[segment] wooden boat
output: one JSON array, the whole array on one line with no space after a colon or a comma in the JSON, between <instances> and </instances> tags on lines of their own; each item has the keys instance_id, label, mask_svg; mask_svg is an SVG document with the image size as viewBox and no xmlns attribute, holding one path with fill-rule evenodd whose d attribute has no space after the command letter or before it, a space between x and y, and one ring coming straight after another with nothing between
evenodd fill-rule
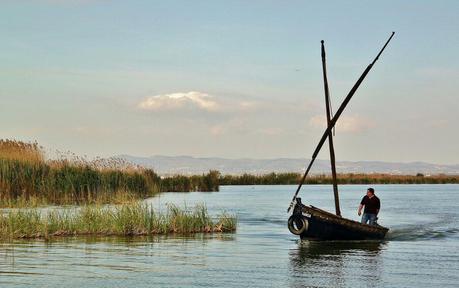
<instances>
[{"instance_id":1,"label":"wooden boat","mask_svg":"<svg viewBox=\"0 0 459 288\"><path fill-rule=\"evenodd\" d=\"M318 240L379 240L384 238L389 229L379 225L373 225L363 224L359 222L344 218L318 208L313 206L305 206L297 198L297 202L293 214L289 219L289 229L293 234L298 235L303 239Z\"/></svg>"},{"instance_id":2,"label":"wooden boat","mask_svg":"<svg viewBox=\"0 0 459 288\"><path fill-rule=\"evenodd\" d=\"M332 130L341 114L360 85L366 76L378 59L394 35L393 31L391 35L373 61L365 70L348 94L336 112L332 117L327 77L324 41L321 41L321 50L326 109L327 127L315 150L290 204L287 211L289 212L293 206L293 212L288 221L288 227L291 233L298 235L303 239L326 240L378 240L384 238L389 229L378 224L372 225L365 224L342 217L339 204L339 198L336 171ZM307 206L301 203L301 198L297 197L300 190L316 158L327 138L328 140L333 181L333 187L335 203L335 214L323 210L313 206Z\"/></svg>"}]
</instances>

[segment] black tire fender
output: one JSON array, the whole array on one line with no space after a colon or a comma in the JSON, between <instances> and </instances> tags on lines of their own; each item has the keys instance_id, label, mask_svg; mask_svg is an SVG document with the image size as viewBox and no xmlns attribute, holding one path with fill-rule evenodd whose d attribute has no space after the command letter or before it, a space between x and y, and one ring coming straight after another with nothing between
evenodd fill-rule
<instances>
[{"instance_id":1,"label":"black tire fender","mask_svg":"<svg viewBox=\"0 0 459 288\"><path fill-rule=\"evenodd\" d=\"M306 219L300 215L293 215L289 217L288 222L288 228L291 233L295 235L299 235L303 233L308 230L309 223L307 219Z\"/></svg>"}]
</instances>

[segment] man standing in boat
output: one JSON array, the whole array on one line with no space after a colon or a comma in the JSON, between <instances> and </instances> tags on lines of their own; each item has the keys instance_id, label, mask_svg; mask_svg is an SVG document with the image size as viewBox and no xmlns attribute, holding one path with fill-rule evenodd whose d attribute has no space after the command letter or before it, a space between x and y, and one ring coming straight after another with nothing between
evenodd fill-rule
<instances>
[{"instance_id":1,"label":"man standing in boat","mask_svg":"<svg viewBox=\"0 0 459 288\"><path fill-rule=\"evenodd\" d=\"M361 223L365 224L374 225L376 224L377 216L379 212L380 208L380 201L378 197L373 193L375 193L373 188L368 188L367 191L366 195L363 197L358 209L358 214L360 217L362 208L365 207L364 210L364 214L363 212Z\"/></svg>"}]
</instances>

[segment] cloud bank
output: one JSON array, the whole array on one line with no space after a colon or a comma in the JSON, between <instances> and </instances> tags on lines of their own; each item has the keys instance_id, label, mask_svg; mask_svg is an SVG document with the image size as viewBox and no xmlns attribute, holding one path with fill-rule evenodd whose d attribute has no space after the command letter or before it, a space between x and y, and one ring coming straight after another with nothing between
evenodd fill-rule
<instances>
[{"instance_id":1,"label":"cloud bank","mask_svg":"<svg viewBox=\"0 0 459 288\"><path fill-rule=\"evenodd\" d=\"M216 101L215 97L206 93L192 91L190 92L181 92L166 94L162 94L148 97L144 99L137 105L139 109L151 111L165 111L187 109L195 109L207 111L217 111L220 107L219 103Z\"/></svg>"}]
</instances>

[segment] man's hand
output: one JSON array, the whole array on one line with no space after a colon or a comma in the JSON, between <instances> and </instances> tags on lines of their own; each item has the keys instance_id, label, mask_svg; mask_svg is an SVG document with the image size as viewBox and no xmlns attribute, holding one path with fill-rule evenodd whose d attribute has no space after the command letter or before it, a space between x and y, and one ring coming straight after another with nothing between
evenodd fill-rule
<instances>
[{"instance_id":1,"label":"man's hand","mask_svg":"<svg viewBox=\"0 0 459 288\"><path fill-rule=\"evenodd\" d=\"M358 211L358 216L361 216L361 211Z\"/></svg>"}]
</instances>

